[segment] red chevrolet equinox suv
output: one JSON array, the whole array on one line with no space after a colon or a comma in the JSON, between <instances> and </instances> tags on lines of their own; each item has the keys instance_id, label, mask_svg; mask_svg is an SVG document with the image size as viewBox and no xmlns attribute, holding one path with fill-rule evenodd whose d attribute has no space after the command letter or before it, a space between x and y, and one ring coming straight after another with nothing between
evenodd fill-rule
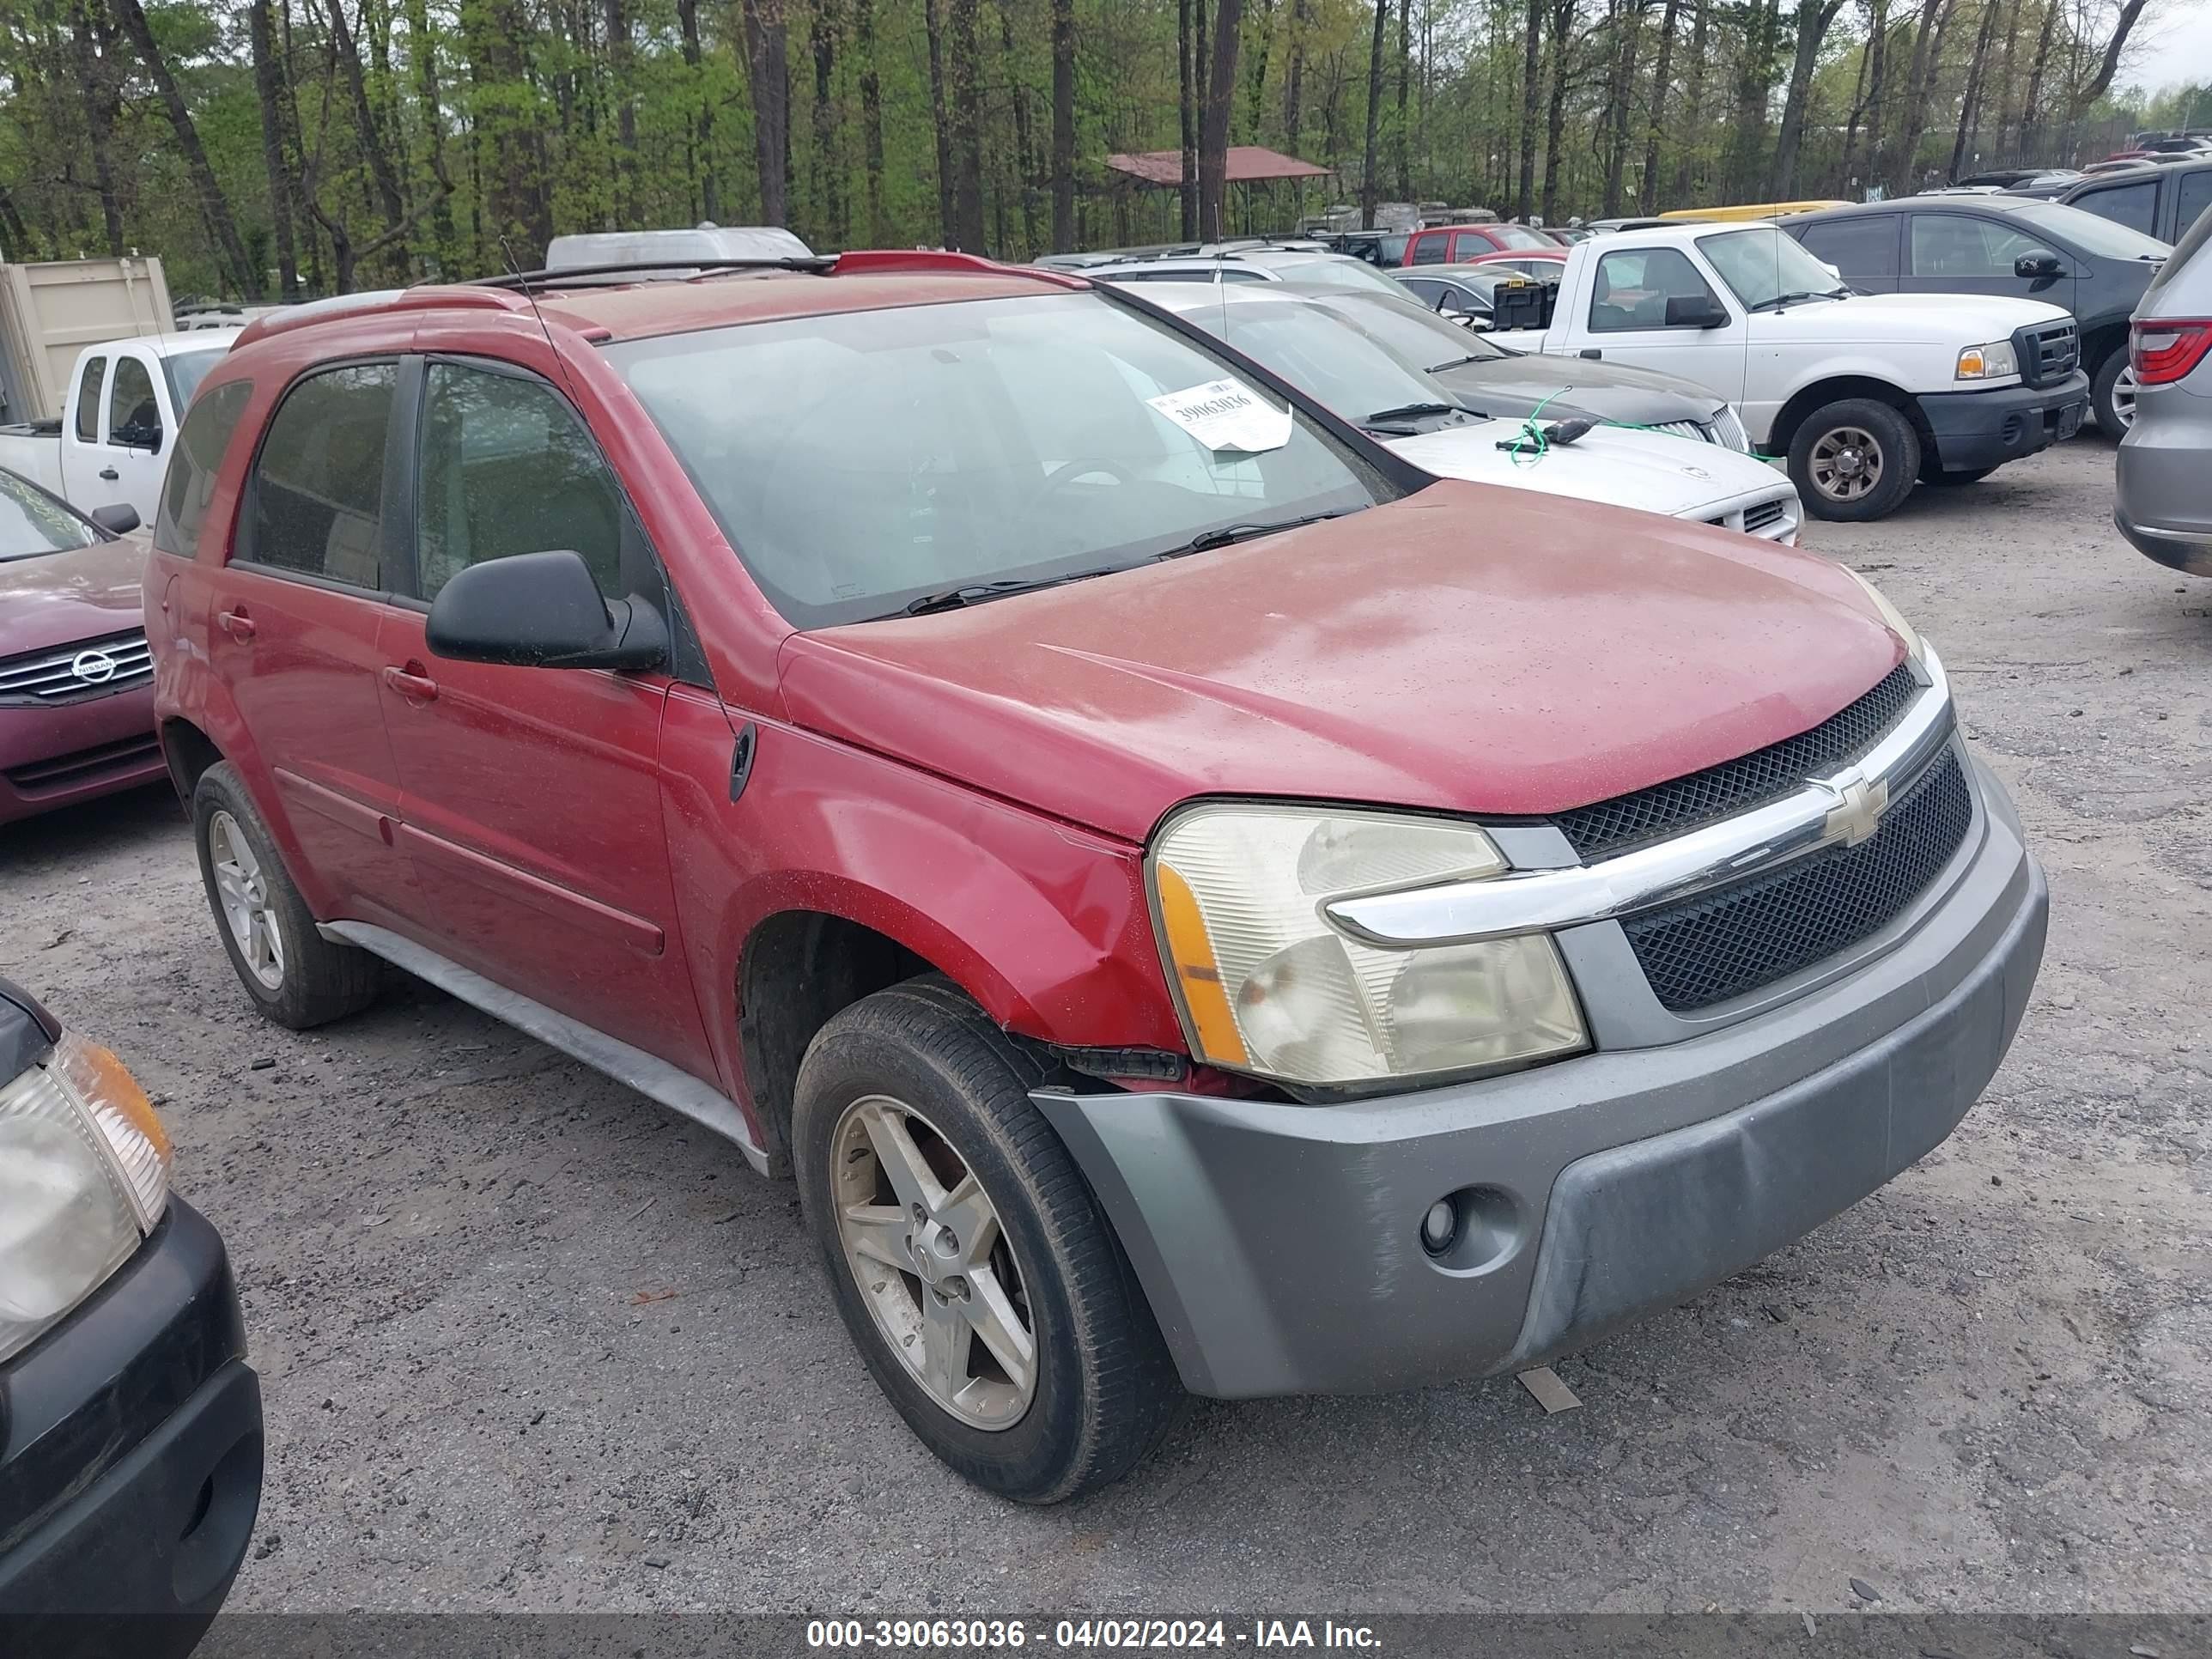
<instances>
[{"instance_id":1,"label":"red chevrolet equinox suv","mask_svg":"<svg viewBox=\"0 0 2212 1659\"><path fill-rule=\"evenodd\" d=\"M1013 1498L1060 1500L1129 1469L1181 1396L1389 1389L1528 1367L1753 1262L1874 1189L1948 1135L2004 1055L2042 955L2046 895L2007 799L1962 742L1939 657L1868 585L1824 559L1704 525L1429 477L1257 363L1126 291L957 255L877 253L710 270L688 281L520 277L305 308L254 322L198 392L167 477L145 594L163 751L190 808L217 934L257 1007L294 1028L362 1009L394 963L726 1135L763 1176L794 1180L839 1312L891 1404L953 1469Z\"/></svg>"}]
</instances>

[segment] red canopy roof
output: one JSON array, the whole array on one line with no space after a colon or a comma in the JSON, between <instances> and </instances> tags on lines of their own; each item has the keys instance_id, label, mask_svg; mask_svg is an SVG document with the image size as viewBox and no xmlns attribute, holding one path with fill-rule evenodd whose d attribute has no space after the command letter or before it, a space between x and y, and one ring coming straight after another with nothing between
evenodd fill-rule
<instances>
[{"instance_id":1,"label":"red canopy roof","mask_svg":"<svg viewBox=\"0 0 2212 1659\"><path fill-rule=\"evenodd\" d=\"M1226 181L1234 184L1334 176L1332 170L1259 146L1231 146L1226 155ZM1183 182L1181 150L1167 150L1146 153L1109 155L1107 167L1147 185L1176 188Z\"/></svg>"}]
</instances>

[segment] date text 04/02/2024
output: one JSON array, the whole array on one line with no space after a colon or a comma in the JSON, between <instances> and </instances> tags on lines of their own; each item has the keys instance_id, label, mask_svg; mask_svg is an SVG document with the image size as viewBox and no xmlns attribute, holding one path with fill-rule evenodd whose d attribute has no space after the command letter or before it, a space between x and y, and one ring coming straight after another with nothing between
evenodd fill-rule
<instances>
[{"instance_id":1,"label":"date text 04/02/2024","mask_svg":"<svg viewBox=\"0 0 2212 1659\"><path fill-rule=\"evenodd\" d=\"M1240 1628L1221 1619L1167 1620L1139 1618L1065 1619L1034 1629L1022 1620L816 1620L808 1623L805 1639L810 1649L999 1650L1031 1645L1090 1649L1171 1649L1242 1647L1260 1650L1306 1648L1372 1649L1380 1644L1370 1626L1323 1620L1258 1619Z\"/></svg>"}]
</instances>

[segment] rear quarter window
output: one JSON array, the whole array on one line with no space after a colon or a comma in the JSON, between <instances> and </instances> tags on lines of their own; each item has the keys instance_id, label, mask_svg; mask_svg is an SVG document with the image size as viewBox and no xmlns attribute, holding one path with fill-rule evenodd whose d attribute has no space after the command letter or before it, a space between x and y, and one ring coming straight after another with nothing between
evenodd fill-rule
<instances>
[{"instance_id":1,"label":"rear quarter window","mask_svg":"<svg viewBox=\"0 0 2212 1659\"><path fill-rule=\"evenodd\" d=\"M167 469L152 540L157 550L187 558L198 557L220 469L252 393L252 382L240 379L217 386L191 407Z\"/></svg>"}]
</instances>

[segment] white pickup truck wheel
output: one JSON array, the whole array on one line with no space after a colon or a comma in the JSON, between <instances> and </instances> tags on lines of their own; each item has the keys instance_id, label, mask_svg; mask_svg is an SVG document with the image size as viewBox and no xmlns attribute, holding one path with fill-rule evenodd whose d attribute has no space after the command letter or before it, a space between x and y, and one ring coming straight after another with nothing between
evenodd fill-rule
<instances>
[{"instance_id":1,"label":"white pickup truck wheel","mask_svg":"<svg viewBox=\"0 0 2212 1659\"><path fill-rule=\"evenodd\" d=\"M1789 472L1809 512L1826 520L1862 522L1885 517L1899 507L1920 475L1922 447L1911 423L1893 407L1870 399L1845 398L1817 409L1798 425L1789 447Z\"/></svg>"}]
</instances>

